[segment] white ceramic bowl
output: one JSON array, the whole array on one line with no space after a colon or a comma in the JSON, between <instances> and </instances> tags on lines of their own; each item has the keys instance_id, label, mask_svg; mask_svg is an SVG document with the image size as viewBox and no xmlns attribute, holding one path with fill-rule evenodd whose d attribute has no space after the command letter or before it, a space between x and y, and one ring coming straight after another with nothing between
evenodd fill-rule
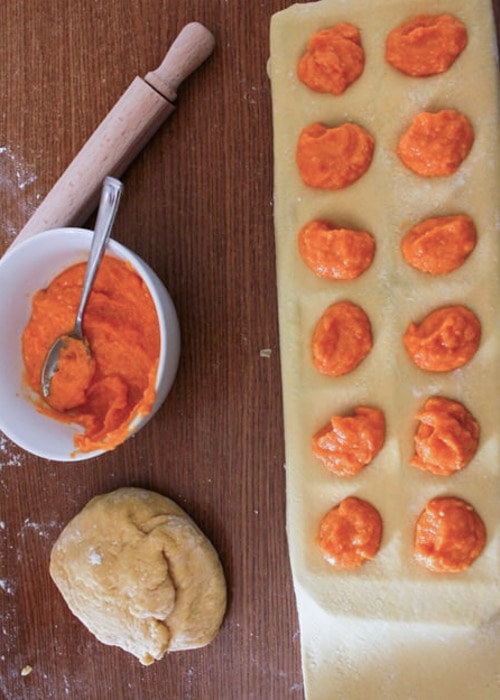
<instances>
[{"instance_id":1,"label":"white ceramic bowl","mask_svg":"<svg viewBox=\"0 0 500 700\"><path fill-rule=\"evenodd\" d=\"M60 461L72 461L86 459L102 454L102 450L86 453L75 452L74 433L83 430L78 426L65 424L38 412L23 378L24 369L21 346L21 335L31 315L31 301L34 293L47 286L57 274L73 264L87 260L92 232L86 229L62 228L41 233L11 247L0 261L0 430L24 450L43 458ZM117 241L109 240L107 252L130 263L147 285L157 310L160 329L161 348L156 383L156 400L150 413L137 419L130 427L130 435L136 433L157 411L167 396L175 377L179 360L180 344L179 324L173 303L163 284L155 273L143 260Z\"/></svg>"}]
</instances>

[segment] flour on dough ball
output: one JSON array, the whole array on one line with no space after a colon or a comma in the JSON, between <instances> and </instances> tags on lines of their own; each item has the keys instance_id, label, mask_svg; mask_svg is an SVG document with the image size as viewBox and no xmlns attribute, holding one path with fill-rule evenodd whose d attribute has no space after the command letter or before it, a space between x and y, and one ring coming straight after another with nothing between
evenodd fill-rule
<instances>
[{"instance_id":1,"label":"flour on dough ball","mask_svg":"<svg viewBox=\"0 0 500 700\"><path fill-rule=\"evenodd\" d=\"M162 658L166 652L198 648L210 643L219 630L226 608L226 584L219 558L213 546L189 516L175 503L163 495L139 488L123 488L95 497L69 522L54 545L50 561L50 575L73 614L103 643L120 647L138 658L142 664L148 665Z\"/></svg>"}]
</instances>

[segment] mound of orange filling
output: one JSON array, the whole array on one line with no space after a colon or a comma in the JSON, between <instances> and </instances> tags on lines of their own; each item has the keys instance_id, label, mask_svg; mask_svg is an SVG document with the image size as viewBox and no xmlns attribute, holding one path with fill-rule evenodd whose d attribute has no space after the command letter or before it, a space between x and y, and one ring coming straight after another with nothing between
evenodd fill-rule
<instances>
[{"instance_id":1,"label":"mound of orange filling","mask_svg":"<svg viewBox=\"0 0 500 700\"><path fill-rule=\"evenodd\" d=\"M301 58L298 64L297 73L300 80L311 89L317 92L338 95L342 94L363 72L365 60L365 55L361 43L360 31L351 24L344 22L318 32L310 37L306 51Z\"/></svg>"},{"instance_id":2,"label":"mound of orange filling","mask_svg":"<svg viewBox=\"0 0 500 700\"><path fill-rule=\"evenodd\" d=\"M425 471L442 476L448 476L466 467L475 455L478 447L480 430L478 422L466 407L459 402L438 396L433 396L427 400L424 406L416 415L419 425L414 439L415 453L411 461L411 465Z\"/></svg>"},{"instance_id":3,"label":"mound of orange filling","mask_svg":"<svg viewBox=\"0 0 500 700\"><path fill-rule=\"evenodd\" d=\"M468 215L455 215L435 217L422 221L411 228L405 235L401 244L401 249L405 260L411 267L431 275L437 275L450 273L462 265L475 248L477 240L477 232L473 221Z\"/></svg>"},{"instance_id":4,"label":"mound of orange filling","mask_svg":"<svg viewBox=\"0 0 500 700\"><path fill-rule=\"evenodd\" d=\"M386 40L386 47L385 58L392 66L407 75L415 77L425 77L439 74L447 71L466 47L468 40L467 30L461 21L449 14L439 14L435 15L419 15L393 29L389 34Z\"/></svg>"},{"instance_id":5,"label":"mound of orange filling","mask_svg":"<svg viewBox=\"0 0 500 700\"><path fill-rule=\"evenodd\" d=\"M469 309L461 305L452 305L439 308L431 312L419 323L410 323L404 335L403 341L408 354L416 365L423 370L434 372L444 372L454 370L469 362L478 350L481 337L481 324L476 315Z\"/></svg>"},{"instance_id":6,"label":"mound of orange filling","mask_svg":"<svg viewBox=\"0 0 500 700\"><path fill-rule=\"evenodd\" d=\"M417 562L422 566L435 573L458 573L467 569L483 551L486 541L486 529L482 520L472 505L461 499L454 497L438 497L429 501L418 518L415 529L414 546L414 555Z\"/></svg>"},{"instance_id":7,"label":"mound of orange filling","mask_svg":"<svg viewBox=\"0 0 500 700\"><path fill-rule=\"evenodd\" d=\"M361 307L349 301L342 301L329 306L318 321L314 330L311 342L312 361L317 370L322 374L333 376L340 376L351 372L361 363L371 350L373 341L370 322L367 315Z\"/></svg>"},{"instance_id":8,"label":"mound of orange filling","mask_svg":"<svg viewBox=\"0 0 500 700\"><path fill-rule=\"evenodd\" d=\"M385 420L384 415L380 409L364 406L358 406L353 411L352 415L344 416L332 416L329 423L322 428L313 436L312 443L313 454L322 462L327 469L338 476L352 476L358 473L370 463L382 448L385 438Z\"/></svg>"},{"instance_id":9,"label":"mound of orange filling","mask_svg":"<svg viewBox=\"0 0 500 700\"><path fill-rule=\"evenodd\" d=\"M375 144L374 139L368 131L358 125L347 122L335 127L328 127L321 123L315 122L302 130L299 136L296 154L297 165L304 184L310 187L328 190L339 190L349 186L363 176L371 165Z\"/></svg>"},{"instance_id":10,"label":"mound of orange filling","mask_svg":"<svg viewBox=\"0 0 500 700\"><path fill-rule=\"evenodd\" d=\"M373 559L379 551L382 537L383 525L379 512L371 503L356 497L347 497L329 511L323 518L319 526L316 541L323 553L324 558L333 566L340 569L355 569L362 565L365 561Z\"/></svg>"},{"instance_id":11,"label":"mound of orange filling","mask_svg":"<svg viewBox=\"0 0 500 700\"><path fill-rule=\"evenodd\" d=\"M455 173L468 155L474 142L474 132L468 117L454 109L446 109L438 112L421 112L414 117L410 126L400 138L397 149L398 155L404 165L416 174L423 177L446 177Z\"/></svg>"},{"instance_id":12,"label":"mound of orange filling","mask_svg":"<svg viewBox=\"0 0 500 700\"><path fill-rule=\"evenodd\" d=\"M371 266L375 252L375 240L370 232L333 225L326 221L317 219L307 223L299 232L298 241L299 252L306 265L319 277L331 280L348 280L357 278Z\"/></svg>"}]
</instances>

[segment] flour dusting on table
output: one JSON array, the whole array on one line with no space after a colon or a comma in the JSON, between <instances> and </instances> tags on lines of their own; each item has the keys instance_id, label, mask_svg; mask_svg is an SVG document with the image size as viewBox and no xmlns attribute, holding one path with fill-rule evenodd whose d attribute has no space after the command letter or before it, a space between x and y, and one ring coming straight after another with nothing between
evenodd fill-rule
<instances>
[{"instance_id":1,"label":"flour dusting on table","mask_svg":"<svg viewBox=\"0 0 500 700\"><path fill-rule=\"evenodd\" d=\"M36 182L37 178L36 174L11 146L0 144L0 209L2 213L0 220L0 252L12 241L19 231L19 227L14 220L15 215L20 222L26 221L36 209L40 195L33 191L32 185Z\"/></svg>"},{"instance_id":2,"label":"flour dusting on table","mask_svg":"<svg viewBox=\"0 0 500 700\"><path fill-rule=\"evenodd\" d=\"M10 442L0 431L0 472L3 467L13 467L22 466L24 458L22 452L17 449L12 442Z\"/></svg>"}]
</instances>

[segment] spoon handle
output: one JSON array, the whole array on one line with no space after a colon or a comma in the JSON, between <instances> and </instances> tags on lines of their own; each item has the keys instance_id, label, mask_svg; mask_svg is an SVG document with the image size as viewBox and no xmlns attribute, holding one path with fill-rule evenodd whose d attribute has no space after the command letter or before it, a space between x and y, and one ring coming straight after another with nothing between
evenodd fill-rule
<instances>
[{"instance_id":1,"label":"spoon handle","mask_svg":"<svg viewBox=\"0 0 500 700\"><path fill-rule=\"evenodd\" d=\"M115 178L107 176L104 181L101 197L85 273L81 297L75 320L75 330L83 337L82 325L83 315L97 271L113 226L123 189L123 184Z\"/></svg>"}]
</instances>

